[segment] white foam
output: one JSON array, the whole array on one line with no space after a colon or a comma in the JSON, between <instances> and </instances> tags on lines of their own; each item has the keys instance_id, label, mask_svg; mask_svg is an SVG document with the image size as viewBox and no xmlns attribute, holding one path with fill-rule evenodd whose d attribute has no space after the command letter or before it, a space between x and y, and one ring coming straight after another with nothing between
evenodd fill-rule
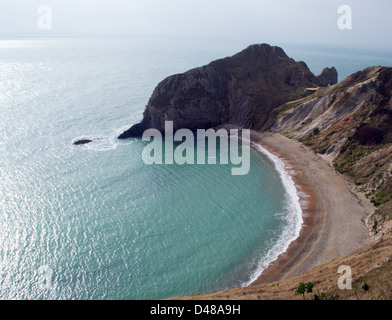
<instances>
[{"instance_id":1,"label":"white foam","mask_svg":"<svg viewBox=\"0 0 392 320\"><path fill-rule=\"evenodd\" d=\"M282 215L285 221L285 226L283 231L276 243L258 263L258 267L253 273L248 281L242 284L243 286L247 286L254 282L271 263L276 260L280 254L286 252L291 242L298 238L303 224L303 215L300 200L299 193L289 172L292 171L290 167L283 162L280 158L272 154L260 145L253 142L251 142L254 146L270 160L273 162L282 182L286 192L285 197L285 209Z\"/></svg>"},{"instance_id":2,"label":"white foam","mask_svg":"<svg viewBox=\"0 0 392 320\"><path fill-rule=\"evenodd\" d=\"M91 140L91 142L80 146L87 150L98 151L107 151L114 150L120 145L127 145L131 144L135 141L130 139L125 141L119 140L118 137L123 131L122 129L118 129L107 136L91 135L83 136L75 138L72 142L72 145L76 140L86 139Z\"/></svg>"}]
</instances>

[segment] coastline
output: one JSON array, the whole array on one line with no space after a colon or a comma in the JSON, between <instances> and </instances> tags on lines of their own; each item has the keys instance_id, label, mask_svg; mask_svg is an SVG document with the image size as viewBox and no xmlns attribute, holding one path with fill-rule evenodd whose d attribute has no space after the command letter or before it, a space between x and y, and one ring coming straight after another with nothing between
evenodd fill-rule
<instances>
[{"instance_id":1,"label":"coastline","mask_svg":"<svg viewBox=\"0 0 392 320\"><path fill-rule=\"evenodd\" d=\"M299 237L303 224L303 212L307 205L307 194L299 190L298 186L293 179L293 173L289 164L265 148L259 142L251 141L252 148L261 156L268 158L272 162L274 163L275 169L278 173L285 190L285 200L284 219L286 220L286 224L275 244L259 262L259 265L255 272L253 272L250 279L244 285L245 287L250 285L257 280L264 271L268 268L270 264L277 260L280 255L287 251L289 245Z\"/></svg>"},{"instance_id":2,"label":"coastline","mask_svg":"<svg viewBox=\"0 0 392 320\"><path fill-rule=\"evenodd\" d=\"M300 201L303 223L298 237L290 243L286 251L280 255L262 271L258 278L249 285L251 286L278 281L286 280L302 273L308 271L321 264L343 256L363 247L371 242L370 233L364 222L374 209L373 205L363 196L354 192L352 183L336 171L327 160L320 157L310 149L298 142L276 133L261 133L252 131L252 142L261 146L284 162L286 166L290 168L289 173L295 184Z\"/></svg>"},{"instance_id":3,"label":"coastline","mask_svg":"<svg viewBox=\"0 0 392 320\"><path fill-rule=\"evenodd\" d=\"M261 146L284 162L297 190L302 211L302 226L298 237L290 243L286 251L282 253L262 271L256 280L245 286L197 296L197 299L208 300L222 299L227 300L236 299L259 299L261 294L265 293L265 299L274 299L274 295L281 290L287 290L291 296L295 286L299 282L316 281L324 271L329 275L329 279L319 280L332 285L339 275L338 266L349 263L346 259L355 252L360 252L372 246L373 240L365 221L374 212L375 208L363 194L355 191L355 185L350 179L336 171L328 157L320 156L297 140L290 139L278 133L263 133L251 130L251 142ZM164 300L181 300L194 299L194 297L181 296L168 298ZM354 256L351 267L355 269L360 264L366 263L360 259L355 261ZM301 277L302 274L310 274L311 278ZM281 288L278 283L283 283Z\"/></svg>"}]
</instances>

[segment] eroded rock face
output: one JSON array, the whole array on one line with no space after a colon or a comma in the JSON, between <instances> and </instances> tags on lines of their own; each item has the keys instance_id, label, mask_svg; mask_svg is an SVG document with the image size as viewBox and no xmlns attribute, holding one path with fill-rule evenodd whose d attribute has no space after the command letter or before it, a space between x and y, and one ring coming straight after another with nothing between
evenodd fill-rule
<instances>
[{"instance_id":1,"label":"eroded rock face","mask_svg":"<svg viewBox=\"0 0 392 320\"><path fill-rule=\"evenodd\" d=\"M262 128L269 116L270 111L285 102L301 97L305 94L303 89L307 87L316 87L336 83L337 79L337 74L334 68L324 70L320 76L316 77L303 62L297 62L287 56L281 48L264 44L251 46L234 56L212 62L208 65L191 70L185 73L171 76L162 81L155 89L146 107L141 123L137 124L119 136L120 139L141 136L143 131L149 128L155 128L163 132L165 121L174 121L174 131L181 128L196 129L204 129L227 123L231 123L240 127L257 129Z\"/></svg>"},{"instance_id":2,"label":"eroded rock face","mask_svg":"<svg viewBox=\"0 0 392 320\"><path fill-rule=\"evenodd\" d=\"M330 160L339 172L348 174L355 182L358 190L363 191L372 202L378 207L373 218L380 223L385 221L389 221L387 225L391 225L392 218L390 209L392 205L392 67L370 67L355 73L336 85L320 89L315 94L298 101L286 103L275 110L275 116L271 130L299 140Z\"/></svg>"},{"instance_id":3,"label":"eroded rock face","mask_svg":"<svg viewBox=\"0 0 392 320\"><path fill-rule=\"evenodd\" d=\"M324 145L325 139L327 149L319 151L332 150L329 145L338 143L338 141L352 137L356 139L360 145L377 145L384 141L389 144L388 136L392 133L392 109L391 105L392 89L392 68L382 67L369 67L348 77L338 84L330 87L321 89L315 94L298 101L289 108L290 102L275 109L279 114L274 120L272 131L283 133L289 133L293 138L311 140L320 146ZM317 128L320 134L315 136L312 131Z\"/></svg>"}]
</instances>

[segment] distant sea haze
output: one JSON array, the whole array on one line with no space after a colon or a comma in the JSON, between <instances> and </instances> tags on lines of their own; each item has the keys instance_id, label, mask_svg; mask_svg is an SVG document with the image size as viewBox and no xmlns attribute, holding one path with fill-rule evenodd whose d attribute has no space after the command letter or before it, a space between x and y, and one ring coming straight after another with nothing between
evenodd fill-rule
<instances>
[{"instance_id":1,"label":"distant sea haze","mask_svg":"<svg viewBox=\"0 0 392 320\"><path fill-rule=\"evenodd\" d=\"M110 38L73 38L49 39L0 39L0 155L0 230L0 299L153 299L210 292L249 284L298 234L301 223L301 214L295 187L280 160L257 145L251 149L249 174L232 176L230 164L202 165L146 165L141 158L146 143L139 139L117 140L118 135L131 125L140 121L146 104L156 85L169 75L183 72L216 59L232 55L250 44L238 42L197 40ZM373 63L391 65L391 55L289 46L283 47L287 54L297 60L303 60L316 75L326 66L336 66L340 79ZM76 146L72 144L79 139L90 139L92 143Z\"/></svg>"}]
</instances>

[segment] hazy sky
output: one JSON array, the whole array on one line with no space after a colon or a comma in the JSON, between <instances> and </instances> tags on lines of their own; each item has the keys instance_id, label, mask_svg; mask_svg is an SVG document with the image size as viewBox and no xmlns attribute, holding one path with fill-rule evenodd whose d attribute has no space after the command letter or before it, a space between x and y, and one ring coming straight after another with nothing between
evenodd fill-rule
<instances>
[{"instance_id":1,"label":"hazy sky","mask_svg":"<svg viewBox=\"0 0 392 320\"><path fill-rule=\"evenodd\" d=\"M278 45L283 43L320 44L350 47L369 47L392 48L391 38L392 24L392 0L386 0L207 0L0 0L0 34L19 33L56 34L62 33L71 34L122 34L138 36L185 37L249 39L249 42L265 42ZM342 5L349 5L352 10L352 29L342 30L338 28L338 8ZM41 15L37 9L45 4L51 8L51 30L40 30L37 23Z\"/></svg>"}]
</instances>

